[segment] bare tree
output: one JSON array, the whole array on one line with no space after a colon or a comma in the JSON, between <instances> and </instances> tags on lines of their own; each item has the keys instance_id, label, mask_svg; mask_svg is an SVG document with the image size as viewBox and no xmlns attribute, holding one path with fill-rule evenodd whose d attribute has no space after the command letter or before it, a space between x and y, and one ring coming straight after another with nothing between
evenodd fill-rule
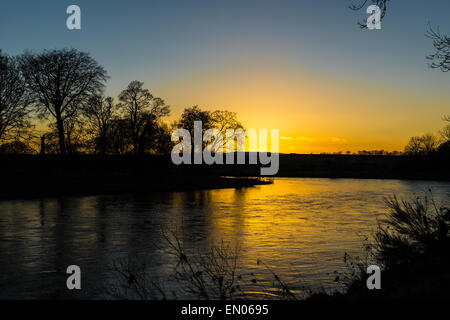
<instances>
[{"instance_id":1,"label":"bare tree","mask_svg":"<svg viewBox=\"0 0 450 320\"><path fill-rule=\"evenodd\" d=\"M439 144L439 141L437 137L433 134L425 134L423 135L422 136L422 142L424 150L425 153L428 154L436 150Z\"/></svg>"},{"instance_id":2,"label":"bare tree","mask_svg":"<svg viewBox=\"0 0 450 320\"><path fill-rule=\"evenodd\" d=\"M233 129L244 128L242 124L238 121L236 113L225 110L217 110L211 113L211 120L212 126L218 129L219 131L224 132L228 129Z\"/></svg>"},{"instance_id":3,"label":"bare tree","mask_svg":"<svg viewBox=\"0 0 450 320\"><path fill-rule=\"evenodd\" d=\"M442 35L438 26L435 31L429 23L429 27L425 35L433 41L433 45L436 50L436 52L427 56L427 59L431 61L428 65L432 68L438 68L442 70L440 71L447 72L450 70L450 38L446 35Z\"/></svg>"},{"instance_id":4,"label":"bare tree","mask_svg":"<svg viewBox=\"0 0 450 320\"><path fill-rule=\"evenodd\" d=\"M405 153L412 155L425 154L429 154L435 151L439 145L439 139L433 134L422 134L424 135L411 137L408 143L405 148Z\"/></svg>"},{"instance_id":5,"label":"bare tree","mask_svg":"<svg viewBox=\"0 0 450 320\"><path fill-rule=\"evenodd\" d=\"M217 150L217 148L224 147L226 143L225 137L227 129L244 129L243 125L238 121L236 113L225 110L216 110L212 112L200 109L197 105L189 108L185 108L178 123L178 127L183 128L189 131L193 140L194 134L194 121L202 121L202 134L204 134L206 130L214 128L218 130L218 135L211 138L211 143L203 141L203 146L209 145L212 150Z\"/></svg>"},{"instance_id":6,"label":"bare tree","mask_svg":"<svg viewBox=\"0 0 450 320\"><path fill-rule=\"evenodd\" d=\"M101 91L107 78L107 74L104 68L99 65L89 54L73 49L63 49L59 50L46 50L38 54L27 52L20 57L21 70L24 76L26 85L31 93L38 111L43 116L51 115L55 120L58 133L59 149L60 154L66 154L65 132L64 123L67 119L73 118L77 114L77 110L81 104L85 102L90 96L97 94Z\"/></svg>"},{"instance_id":7,"label":"bare tree","mask_svg":"<svg viewBox=\"0 0 450 320\"><path fill-rule=\"evenodd\" d=\"M226 143L226 139L223 138L226 137L226 132L229 128L231 130L244 129L243 125L238 121L236 113L225 110L217 110L211 113L211 126L219 130L221 136L214 139L212 146L213 150L217 147L225 147Z\"/></svg>"},{"instance_id":8,"label":"bare tree","mask_svg":"<svg viewBox=\"0 0 450 320\"><path fill-rule=\"evenodd\" d=\"M170 154L171 150L172 150L173 144L171 140L171 134L173 130L171 130L175 127L171 125L164 122L160 122L159 124L158 122L158 126L156 129L156 133L154 141L152 148L153 153L161 155L168 154Z\"/></svg>"},{"instance_id":9,"label":"bare tree","mask_svg":"<svg viewBox=\"0 0 450 320\"><path fill-rule=\"evenodd\" d=\"M125 116L128 121L133 145L133 152L136 154L142 154L147 146L148 136L152 134L152 130L154 127L154 123L158 121L161 118L170 114L170 106L166 105L163 99L153 96L148 89L143 88L144 82L132 81L125 90L122 91L119 96L120 103L117 107L124 112Z\"/></svg>"},{"instance_id":10,"label":"bare tree","mask_svg":"<svg viewBox=\"0 0 450 320\"><path fill-rule=\"evenodd\" d=\"M206 130L212 127L211 111L202 110L196 105L191 107L185 108L178 123L178 127L183 128L189 131L193 138L194 132L194 121L202 121L202 128L204 132Z\"/></svg>"},{"instance_id":11,"label":"bare tree","mask_svg":"<svg viewBox=\"0 0 450 320\"><path fill-rule=\"evenodd\" d=\"M132 149L132 144L130 132L129 127L129 123L127 120L120 118L116 116L111 122L111 127L109 136L108 140L112 153L121 155L130 153Z\"/></svg>"},{"instance_id":12,"label":"bare tree","mask_svg":"<svg viewBox=\"0 0 450 320\"><path fill-rule=\"evenodd\" d=\"M403 151L407 154L416 155L422 153L422 145L421 138L418 136L413 136L415 137L411 137L408 143L405 147L405 151Z\"/></svg>"},{"instance_id":13,"label":"bare tree","mask_svg":"<svg viewBox=\"0 0 450 320\"><path fill-rule=\"evenodd\" d=\"M81 152L86 146L86 141L85 132L83 124L78 115L74 115L71 117L65 119L63 123L64 129L64 146L67 154L73 154ZM56 154L60 153L59 136L59 132L56 123L50 123L49 128L50 130L44 133L40 137L40 154Z\"/></svg>"},{"instance_id":14,"label":"bare tree","mask_svg":"<svg viewBox=\"0 0 450 320\"><path fill-rule=\"evenodd\" d=\"M13 139L15 140L28 130L31 126L29 119L30 106L29 103L28 94L25 88L24 81L21 75L17 59L3 55L0 50L0 141L2 142Z\"/></svg>"},{"instance_id":15,"label":"bare tree","mask_svg":"<svg viewBox=\"0 0 450 320\"><path fill-rule=\"evenodd\" d=\"M444 141L444 142L449 141L450 141L450 125L446 125L444 128L439 131L439 133L441 137Z\"/></svg>"},{"instance_id":16,"label":"bare tree","mask_svg":"<svg viewBox=\"0 0 450 320\"><path fill-rule=\"evenodd\" d=\"M112 126L112 122L115 116L115 107L113 98L100 95L93 95L82 108L82 114L86 119L89 126L88 131L94 135L94 143L96 150L101 154L106 154L108 147L108 139Z\"/></svg>"},{"instance_id":17,"label":"bare tree","mask_svg":"<svg viewBox=\"0 0 450 320\"><path fill-rule=\"evenodd\" d=\"M450 124L447 124L445 127L440 130L439 129L439 133L443 141L442 142L442 143L446 143L446 142L450 141ZM450 122L450 115L445 115L443 118L444 121Z\"/></svg>"}]
</instances>

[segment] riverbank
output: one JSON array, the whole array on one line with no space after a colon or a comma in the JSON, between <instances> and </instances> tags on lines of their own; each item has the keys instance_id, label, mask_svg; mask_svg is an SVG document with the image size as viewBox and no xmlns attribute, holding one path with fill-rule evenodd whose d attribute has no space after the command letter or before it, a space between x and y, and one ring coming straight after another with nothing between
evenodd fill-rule
<instances>
[{"instance_id":1,"label":"riverbank","mask_svg":"<svg viewBox=\"0 0 450 320\"><path fill-rule=\"evenodd\" d=\"M173 165L169 156L108 156L80 155L62 158L55 156L25 155L1 155L0 160L0 199L72 195L82 195L132 193L155 191L177 191L224 188L239 188L271 183L270 178L260 179L260 165ZM450 181L450 172L446 166L449 158L433 156L414 157L408 156L371 156L349 155L289 155L281 154L279 170L276 177L333 178L386 179L431 180Z\"/></svg>"},{"instance_id":2,"label":"riverbank","mask_svg":"<svg viewBox=\"0 0 450 320\"><path fill-rule=\"evenodd\" d=\"M163 157L107 157L79 156L62 158L47 156L43 157L39 156L18 155L18 156L4 156L0 158L0 199L21 199L41 197L50 197L67 195L76 196L110 194L142 193L160 191L180 191L233 188L241 188L273 183L270 179L241 175L225 177L218 173L193 167L183 170L174 166Z\"/></svg>"}]
</instances>

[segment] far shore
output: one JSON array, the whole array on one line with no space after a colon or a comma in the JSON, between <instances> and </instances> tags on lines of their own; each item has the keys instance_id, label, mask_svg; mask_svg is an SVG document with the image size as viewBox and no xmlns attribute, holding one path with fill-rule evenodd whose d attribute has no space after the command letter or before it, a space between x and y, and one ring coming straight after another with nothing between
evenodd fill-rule
<instances>
[{"instance_id":1,"label":"far shore","mask_svg":"<svg viewBox=\"0 0 450 320\"><path fill-rule=\"evenodd\" d=\"M446 157L429 156L415 157L409 156L313 155L281 154L278 175L261 178L259 165L183 165L177 166L171 163L170 156L107 156L79 155L67 157L32 155L0 155L0 199L21 199L45 197L138 193L165 191L179 191L249 187L272 183L271 178L276 177L383 179L432 180L450 181L450 173L446 166L450 160Z\"/></svg>"}]
</instances>

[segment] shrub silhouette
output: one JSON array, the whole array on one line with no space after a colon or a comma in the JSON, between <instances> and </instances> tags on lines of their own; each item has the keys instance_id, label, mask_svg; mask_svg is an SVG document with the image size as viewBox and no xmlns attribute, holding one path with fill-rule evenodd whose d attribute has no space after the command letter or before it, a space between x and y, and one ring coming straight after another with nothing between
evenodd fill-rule
<instances>
[{"instance_id":1,"label":"shrub silhouette","mask_svg":"<svg viewBox=\"0 0 450 320\"><path fill-rule=\"evenodd\" d=\"M450 260L450 212L448 208L438 206L434 201L430 190L430 195L410 201L399 200L396 196L385 200L390 210L386 218L381 220L378 228L374 235L374 241L366 247L368 254L382 269L382 289L370 291L366 288L366 280L365 269L368 265L361 262L354 263L360 272L355 274L349 285L347 297L358 298L365 297L398 298L413 297L430 298L437 297L441 298L449 296L448 287L450 283L450 272L447 267Z\"/></svg>"}]
</instances>

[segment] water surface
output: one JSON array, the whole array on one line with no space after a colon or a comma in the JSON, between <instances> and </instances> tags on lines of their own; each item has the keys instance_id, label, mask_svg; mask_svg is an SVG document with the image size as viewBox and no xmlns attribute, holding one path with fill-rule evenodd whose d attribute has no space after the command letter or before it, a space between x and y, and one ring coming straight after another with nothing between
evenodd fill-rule
<instances>
[{"instance_id":1,"label":"water surface","mask_svg":"<svg viewBox=\"0 0 450 320\"><path fill-rule=\"evenodd\" d=\"M177 228L182 231L181 240L193 252L203 252L212 243L223 242L240 244L239 273L250 279L256 279L255 290L270 290L274 288L272 276L256 260L262 260L296 291L305 283L314 289L334 290L337 286L334 272L344 269L344 253L360 256L363 238L375 229L378 219L387 211L383 199L394 194L408 199L423 195L430 188L437 202L450 200L450 182L383 180L276 178L274 184L241 189L210 190L185 192L163 192L146 195L112 195L5 201L0 202L0 298L100 298L109 280L111 263L128 256L144 256L148 258L150 276L158 280L167 292L178 291L177 283L170 279L177 261L165 248L160 236L162 230ZM70 291L66 289L66 267L72 264L80 265L82 272L82 291Z\"/></svg>"}]
</instances>

